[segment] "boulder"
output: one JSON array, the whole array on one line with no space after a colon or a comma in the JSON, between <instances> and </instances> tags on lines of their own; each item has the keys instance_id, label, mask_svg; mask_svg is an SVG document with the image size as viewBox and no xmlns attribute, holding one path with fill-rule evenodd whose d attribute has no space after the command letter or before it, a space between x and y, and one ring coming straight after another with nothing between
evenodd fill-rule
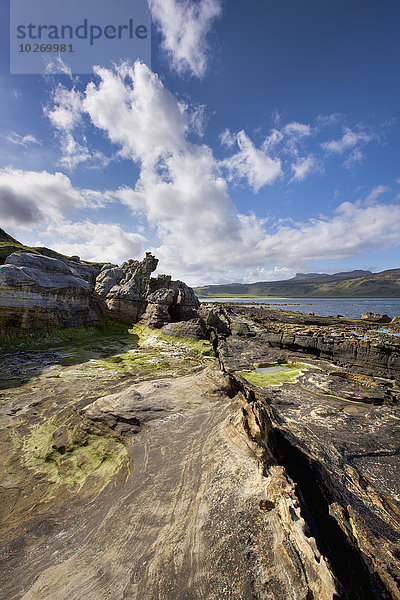
<instances>
[{"instance_id":1,"label":"boulder","mask_svg":"<svg viewBox=\"0 0 400 600\"><path fill-rule=\"evenodd\" d=\"M180 281L171 281L171 277L157 277L154 283L150 282L150 290L152 286L157 289L147 296L147 308L141 320L142 323L149 327L156 328L160 328L169 323L190 320L194 318L198 318L198 314L197 310L200 304L192 289L184 283ZM167 285L165 288L159 287L161 284Z\"/></svg>"},{"instance_id":2,"label":"boulder","mask_svg":"<svg viewBox=\"0 0 400 600\"><path fill-rule=\"evenodd\" d=\"M392 320L388 315L384 314L375 314L371 312L367 312L362 314L362 319L368 321L375 323L390 323Z\"/></svg>"},{"instance_id":3,"label":"boulder","mask_svg":"<svg viewBox=\"0 0 400 600\"><path fill-rule=\"evenodd\" d=\"M174 336L179 337L188 337L196 339L207 339L207 333L205 325L203 320L199 318L185 321L176 322L167 324L163 326L162 331L165 334Z\"/></svg>"},{"instance_id":4,"label":"boulder","mask_svg":"<svg viewBox=\"0 0 400 600\"><path fill-rule=\"evenodd\" d=\"M230 333L229 323L224 313L222 308L217 305L203 305L203 303L198 311L199 315L203 320L207 328L215 330L217 333L229 335Z\"/></svg>"},{"instance_id":5,"label":"boulder","mask_svg":"<svg viewBox=\"0 0 400 600\"><path fill-rule=\"evenodd\" d=\"M132 386L122 393L118 393L103 397L97 400L83 409L82 414L91 421L98 422L121 433L137 433L140 429L141 420L138 416L142 417L141 410L143 403L142 395L136 391Z\"/></svg>"}]
</instances>

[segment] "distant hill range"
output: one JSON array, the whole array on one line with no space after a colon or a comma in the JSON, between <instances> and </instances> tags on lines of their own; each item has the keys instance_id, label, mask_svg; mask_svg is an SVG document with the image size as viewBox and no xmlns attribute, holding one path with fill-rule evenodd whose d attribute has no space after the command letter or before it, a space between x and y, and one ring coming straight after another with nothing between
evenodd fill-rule
<instances>
[{"instance_id":1,"label":"distant hill range","mask_svg":"<svg viewBox=\"0 0 400 600\"><path fill-rule=\"evenodd\" d=\"M333 274L306 273L299 273L289 280L251 283L247 284L236 283L204 286L193 289L198 297L233 297L313 297L317 298L332 297L400 297L400 269L392 269L376 273L368 271L358 270Z\"/></svg>"}]
</instances>

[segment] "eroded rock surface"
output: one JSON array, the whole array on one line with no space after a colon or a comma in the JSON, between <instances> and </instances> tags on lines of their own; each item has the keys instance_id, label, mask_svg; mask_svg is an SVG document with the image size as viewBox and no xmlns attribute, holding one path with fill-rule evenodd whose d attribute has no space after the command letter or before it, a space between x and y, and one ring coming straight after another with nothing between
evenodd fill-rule
<instances>
[{"instance_id":1,"label":"eroded rock surface","mask_svg":"<svg viewBox=\"0 0 400 600\"><path fill-rule=\"evenodd\" d=\"M73 260L53 258L36 254L20 252L9 255L0 267L0 326L2 333L36 331L97 326L108 319L130 326L140 321L149 327L160 328L169 323L199 318L197 311L200 305L192 289L180 281L172 281L170 276L162 275L152 279L151 274L157 268L158 260L149 253L140 261L131 260L120 266L108 264L101 267L80 261L78 257Z\"/></svg>"},{"instance_id":2,"label":"eroded rock surface","mask_svg":"<svg viewBox=\"0 0 400 600\"><path fill-rule=\"evenodd\" d=\"M0 482L3 516L1 533L2 593L9 600L73 600L77 599L192 600L398 600L400 510L398 381L395 377L397 344L387 334L374 332L372 324L354 324L276 311L269 313L210 305L199 308L203 326L193 317L178 323L165 323L162 332L137 326L130 340L103 339L91 342L87 348L53 350L43 353L41 367L32 352L3 358L3 372L9 377L1 394L0 446L6 459ZM390 359L379 362L379 373L371 373L377 358L364 356L363 363L349 353L334 353L328 359L302 344L289 347L273 342L280 329L281 336L350 338L353 343L380 343ZM183 334L181 327L201 326L212 341L218 360L197 353L207 341L197 341L197 335L172 338L165 333ZM245 379L258 368L257 386ZM284 379L284 365L292 365L293 377ZM159 289L168 289L165 278L158 279ZM269 380L268 368L276 369Z\"/></svg>"},{"instance_id":3,"label":"eroded rock surface","mask_svg":"<svg viewBox=\"0 0 400 600\"><path fill-rule=\"evenodd\" d=\"M297 346L309 365L295 381L275 386L260 383L255 386L242 378L244 368L253 369L259 364L283 364L299 359L294 346L277 345L263 327L247 318L247 325L254 335L246 344L241 334L245 310L238 316L230 311L231 330L238 332L220 340L219 349L222 365L240 382L249 401L249 409L258 423L262 423L265 433L262 437L275 457L299 487L304 511L311 532L316 538L321 552L326 555L342 587L340 598L400 598L398 583L400 575L398 552L400 533L400 401L398 381L364 374L359 369L360 361L354 358L356 372L352 370L348 355L346 369L325 360L316 359L312 350L306 353L304 344ZM385 345L382 339L379 344L387 352L386 371L381 361L379 373L388 378L398 369L397 346ZM371 355L366 366L369 373L377 357ZM239 329L231 326L236 321L240 325ZM341 362L343 353L335 356Z\"/></svg>"},{"instance_id":4,"label":"eroded rock surface","mask_svg":"<svg viewBox=\"0 0 400 600\"><path fill-rule=\"evenodd\" d=\"M38 330L45 328L83 327L99 323L99 317L96 313L91 300L94 287L95 269L84 265L43 256L26 253L15 253L10 255L0 267L0 326L5 329L28 330Z\"/></svg>"}]
</instances>

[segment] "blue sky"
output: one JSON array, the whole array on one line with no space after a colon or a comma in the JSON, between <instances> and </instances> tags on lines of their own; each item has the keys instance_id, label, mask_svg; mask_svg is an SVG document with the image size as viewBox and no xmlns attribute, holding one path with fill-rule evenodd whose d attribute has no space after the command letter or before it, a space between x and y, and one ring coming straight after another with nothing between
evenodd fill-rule
<instances>
[{"instance_id":1,"label":"blue sky","mask_svg":"<svg viewBox=\"0 0 400 600\"><path fill-rule=\"evenodd\" d=\"M159 269L191 284L286 279L298 271L330 272L363 268L375 271L399 267L400 223L400 125L399 114L400 80L400 4L396 1L259 0L148 0L153 20L151 68L133 60L115 65L104 64L91 75L45 75L9 75L9 20L7 3L2 2L0 72L0 226L25 243L45 245L86 259L116 262L139 257L151 249L160 260Z\"/></svg>"}]
</instances>

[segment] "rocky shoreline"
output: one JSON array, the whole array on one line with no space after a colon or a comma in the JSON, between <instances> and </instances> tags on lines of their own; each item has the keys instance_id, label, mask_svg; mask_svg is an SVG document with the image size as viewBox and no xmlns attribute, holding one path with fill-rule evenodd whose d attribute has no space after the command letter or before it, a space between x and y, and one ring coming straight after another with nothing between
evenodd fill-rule
<instances>
[{"instance_id":1,"label":"rocky shoreline","mask_svg":"<svg viewBox=\"0 0 400 600\"><path fill-rule=\"evenodd\" d=\"M0 551L3 573L2 598L27 600L138 599L329 600L399 599L400 490L399 486L400 342L397 319L385 326L388 332L379 332L374 319L352 320L301 314L285 310L212 303L200 305L191 288L164 275L151 278L158 262L152 255L121 265L92 266L78 260L12 253L0 268L0 321L3 328L38 336L42 330L94 327L105 321L117 325L71 341L52 338L46 347L9 349L0 356L3 378L0 393L0 445L5 460L0 478L1 508Z\"/></svg>"}]
</instances>

